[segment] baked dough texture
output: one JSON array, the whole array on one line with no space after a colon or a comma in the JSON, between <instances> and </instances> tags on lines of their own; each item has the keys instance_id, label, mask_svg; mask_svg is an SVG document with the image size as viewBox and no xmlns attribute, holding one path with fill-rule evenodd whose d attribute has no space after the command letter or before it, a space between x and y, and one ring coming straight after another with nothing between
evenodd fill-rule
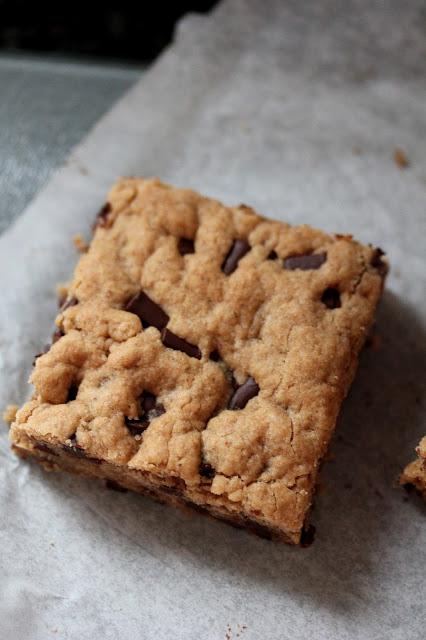
<instances>
[{"instance_id":1,"label":"baked dough texture","mask_svg":"<svg viewBox=\"0 0 426 640\"><path fill-rule=\"evenodd\" d=\"M172 504L187 504L218 517L290 543L299 544L314 492L318 471L333 432L340 407L354 376L359 354L373 320L387 268L381 250L359 244L351 236L329 235L306 226L292 226L262 217L246 206L229 207L189 190L170 187L156 179L119 179L98 216L91 247L80 259L68 289L68 297L56 319L57 328L51 348L37 358L30 379L35 391L31 399L19 410L10 431L14 450L24 457L35 456L45 467L98 476Z\"/></svg>"}]
</instances>

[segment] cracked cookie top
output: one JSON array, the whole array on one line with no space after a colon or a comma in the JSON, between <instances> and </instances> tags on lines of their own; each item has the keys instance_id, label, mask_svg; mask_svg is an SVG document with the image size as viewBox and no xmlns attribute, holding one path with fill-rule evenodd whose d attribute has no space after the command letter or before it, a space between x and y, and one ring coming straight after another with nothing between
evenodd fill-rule
<instances>
[{"instance_id":1,"label":"cracked cookie top","mask_svg":"<svg viewBox=\"0 0 426 640\"><path fill-rule=\"evenodd\" d=\"M35 390L34 396L18 414L13 430L54 443L64 443L89 457L180 480L189 491L292 531L300 530L309 504L318 468L331 435L341 403L349 387L381 291L386 268L381 251L355 242L350 236L331 236L304 225L295 227L261 217L245 205L230 208L189 190L171 188L158 180L121 179L109 193L108 201L97 216L93 241L78 264L65 301L56 320L55 340L48 351L37 358L31 377Z\"/></svg>"}]
</instances>

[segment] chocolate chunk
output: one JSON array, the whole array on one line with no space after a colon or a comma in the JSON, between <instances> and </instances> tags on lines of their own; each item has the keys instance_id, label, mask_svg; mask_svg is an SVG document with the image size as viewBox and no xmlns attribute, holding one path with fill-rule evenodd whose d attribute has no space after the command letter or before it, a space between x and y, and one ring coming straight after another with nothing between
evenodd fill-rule
<instances>
[{"instance_id":1,"label":"chocolate chunk","mask_svg":"<svg viewBox=\"0 0 426 640\"><path fill-rule=\"evenodd\" d=\"M191 254L195 252L194 243L195 242L191 239L184 238L180 238L178 244L178 248L179 252L182 256L187 254Z\"/></svg>"},{"instance_id":2,"label":"chocolate chunk","mask_svg":"<svg viewBox=\"0 0 426 640\"><path fill-rule=\"evenodd\" d=\"M57 455L57 453L52 450L50 446L44 443L40 442L39 442L35 445L35 449L39 450L46 453L53 455Z\"/></svg>"},{"instance_id":3,"label":"chocolate chunk","mask_svg":"<svg viewBox=\"0 0 426 640\"><path fill-rule=\"evenodd\" d=\"M75 434L69 438L71 444L68 444L62 445L62 449L68 453L80 458L85 458L87 457L85 451L81 446L77 444L77 442Z\"/></svg>"},{"instance_id":4,"label":"chocolate chunk","mask_svg":"<svg viewBox=\"0 0 426 640\"><path fill-rule=\"evenodd\" d=\"M132 419L125 416L125 424L132 436L140 435L146 430L149 425L149 420L143 416L140 418Z\"/></svg>"},{"instance_id":5,"label":"chocolate chunk","mask_svg":"<svg viewBox=\"0 0 426 640\"><path fill-rule=\"evenodd\" d=\"M145 390L141 395L139 399L141 410L141 415L135 419L125 417L125 423L131 434L135 436L143 433L147 428L152 420L165 413L164 405L156 403L156 396Z\"/></svg>"},{"instance_id":6,"label":"chocolate chunk","mask_svg":"<svg viewBox=\"0 0 426 640\"><path fill-rule=\"evenodd\" d=\"M333 309L341 307L340 292L335 288L330 287L326 289L322 295L321 300L324 305L329 309Z\"/></svg>"},{"instance_id":7,"label":"chocolate chunk","mask_svg":"<svg viewBox=\"0 0 426 640\"><path fill-rule=\"evenodd\" d=\"M371 260L371 265L378 271L380 275L385 276L388 270L387 264L381 258L386 254L378 246L375 250Z\"/></svg>"},{"instance_id":8,"label":"chocolate chunk","mask_svg":"<svg viewBox=\"0 0 426 640\"><path fill-rule=\"evenodd\" d=\"M59 339L65 335L62 331L61 329L56 329L54 333L52 335L52 344L56 343Z\"/></svg>"},{"instance_id":9,"label":"chocolate chunk","mask_svg":"<svg viewBox=\"0 0 426 640\"><path fill-rule=\"evenodd\" d=\"M209 358L214 361L217 362L222 358L217 350L213 350L210 354Z\"/></svg>"},{"instance_id":10,"label":"chocolate chunk","mask_svg":"<svg viewBox=\"0 0 426 640\"><path fill-rule=\"evenodd\" d=\"M107 201L103 206L98 213L96 217L95 222L92 229L96 229L96 227L105 227L107 224L109 213L110 213L112 209L111 205Z\"/></svg>"},{"instance_id":11,"label":"chocolate chunk","mask_svg":"<svg viewBox=\"0 0 426 640\"><path fill-rule=\"evenodd\" d=\"M60 309L60 312L64 312L67 309L78 304L79 301L78 300L75 296L72 296L72 297L65 300Z\"/></svg>"},{"instance_id":12,"label":"chocolate chunk","mask_svg":"<svg viewBox=\"0 0 426 640\"><path fill-rule=\"evenodd\" d=\"M100 464L102 461L96 458L91 457L87 455L84 449L81 445L77 444L76 437L74 433L69 439L72 444L66 444L62 445L62 449L69 454L74 456L78 458L87 459L96 464Z\"/></svg>"},{"instance_id":13,"label":"chocolate chunk","mask_svg":"<svg viewBox=\"0 0 426 640\"><path fill-rule=\"evenodd\" d=\"M115 481L113 480L107 479L105 485L107 489L112 490L119 492L127 492L128 490L124 487L119 484Z\"/></svg>"},{"instance_id":14,"label":"chocolate chunk","mask_svg":"<svg viewBox=\"0 0 426 640\"><path fill-rule=\"evenodd\" d=\"M222 265L222 270L226 275L230 275L237 268L239 260L248 252L251 248L248 242L244 239L236 239L233 244L226 257Z\"/></svg>"},{"instance_id":15,"label":"chocolate chunk","mask_svg":"<svg viewBox=\"0 0 426 640\"><path fill-rule=\"evenodd\" d=\"M181 338L165 328L162 330L161 337L163 343L166 347L186 353L188 356L196 358L201 360L201 353L198 347L186 341L185 339Z\"/></svg>"},{"instance_id":16,"label":"chocolate chunk","mask_svg":"<svg viewBox=\"0 0 426 640\"><path fill-rule=\"evenodd\" d=\"M142 322L144 326L153 326L160 330L166 326L169 320L169 316L163 311L161 307L152 300L148 295L141 291L128 301L125 307L125 310L138 316Z\"/></svg>"},{"instance_id":17,"label":"chocolate chunk","mask_svg":"<svg viewBox=\"0 0 426 640\"><path fill-rule=\"evenodd\" d=\"M314 525L309 525L308 527L303 529L302 532L301 536L300 545L302 548L306 548L310 546L314 541L315 535L316 530Z\"/></svg>"},{"instance_id":18,"label":"chocolate chunk","mask_svg":"<svg viewBox=\"0 0 426 640\"><path fill-rule=\"evenodd\" d=\"M268 260L274 260L278 259L278 255L275 250L271 250L267 257Z\"/></svg>"},{"instance_id":19,"label":"chocolate chunk","mask_svg":"<svg viewBox=\"0 0 426 640\"><path fill-rule=\"evenodd\" d=\"M72 384L69 389L68 394L67 401L65 402L69 402L75 400L77 396L78 391L78 387L76 384Z\"/></svg>"},{"instance_id":20,"label":"chocolate chunk","mask_svg":"<svg viewBox=\"0 0 426 640\"><path fill-rule=\"evenodd\" d=\"M199 474L204 477L210 479L212 479L215 475L215 470L210 464L202 461L199 467Z\"/></svg>"},{"instance_id":21,"label":"chocolate chunk","mask_svg":"<svg viewBox=\"0 0 426 640\"><path fill-rule=\"evenodd\" d=\"M249 400L257 395L259 391L259 387L253 378L249 377L242 385L238 387L232 396L229 402L229 409L233 410L242 409L245 407Z\"/></svg>"},{"instance_id":22,"label":"chocolate chunk","mask_svg":"<svg viewBox=\"0 0 426 640\"><path fill-rule=\"evenodd\" d=\"M327 253L320 253L316 254L312 254L294 255L289 257L285 259L283 264L285 269L290 270L300 269L301 270L314 270L319 269L322 264L326 261L327 257Z\"/></svg>"}]
</instances>

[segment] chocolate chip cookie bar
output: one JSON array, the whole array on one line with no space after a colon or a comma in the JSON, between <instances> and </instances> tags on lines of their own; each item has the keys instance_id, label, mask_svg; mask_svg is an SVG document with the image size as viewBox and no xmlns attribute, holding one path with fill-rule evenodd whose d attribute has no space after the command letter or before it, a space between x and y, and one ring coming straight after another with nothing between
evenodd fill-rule
<instances>
[{"instance_id":1,"label":"chocolate chip cookie bar","mask_svg":"<svg viewBox=\"0 0 426 640\"><path fill-rule=\"evenodd\" d=\"M59 313L52 343L36 360L30 380L35 390L31 400L19 410L10 431L14 450L23 457L32 456L47 468L85 474L177 506L188 506L266 536L299 544L313 497L318 471L327 449L343 399L348 390L380 296L387 267L381 250L355 242L351 236L329 235L304 225L295 227L262 217L246 206L229 207L189 190L171 188L158 180L122 179L114 186L98 216L92 243L80 260Z\"/></svg>"},{"instance_id":2,"label":"chocolate chip cookie bar","mask_svg":"<svg viewBox=\"0 0 426 640\"><path fill-rule=\"evenodd\" d=\"M418 455L417 459L410 463L405 469L400 478L401 484L406 486L415 488L426 500L426 435L420 442L416 450Z\"/></svg>"}]
</instances>

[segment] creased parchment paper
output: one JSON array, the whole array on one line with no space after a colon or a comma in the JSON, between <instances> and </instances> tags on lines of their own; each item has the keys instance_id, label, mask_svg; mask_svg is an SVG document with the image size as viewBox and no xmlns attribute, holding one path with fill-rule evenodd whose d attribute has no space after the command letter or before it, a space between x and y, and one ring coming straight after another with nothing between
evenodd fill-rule
<instances>
[{"instance_id":1,"label":"creased parchment paper","mask_svg":"<svg viewBox=\"0 0 426 640\"><path fill-rule=\"evenodd\" d=\"M425 632L425 570L426 526L424 505L392 486L400 469L413 455L414 445L426 430L424 396L426 327L425 320L426 138L425 15L423 2L266 2L230 0L219 5L210 16L187 16L179 26L174 44L88 136L15 224L0 238L1 406L25 399L31 359L50 335L56 310L54 283L67 279L77 259L70 238L81 231L85 236L110 184L119 175L157 175L178 185L193 187L230 203L247 202L265 214L294 223L306 222L330 231L347 232L386 249L393 267L377 322L382 347L364 351L356 383L346 401L313 515L318 539L308 550L294 549L265 541L200 516L190 517L135 495L109 492L96 482L44 472L10 454L5 425L1 433L0 500L0 638L5 640L88 639L278 639L421 639ZM411 166L400 169L392 159L395 147L405 150Z\"/></svg>"}]
</instances>

